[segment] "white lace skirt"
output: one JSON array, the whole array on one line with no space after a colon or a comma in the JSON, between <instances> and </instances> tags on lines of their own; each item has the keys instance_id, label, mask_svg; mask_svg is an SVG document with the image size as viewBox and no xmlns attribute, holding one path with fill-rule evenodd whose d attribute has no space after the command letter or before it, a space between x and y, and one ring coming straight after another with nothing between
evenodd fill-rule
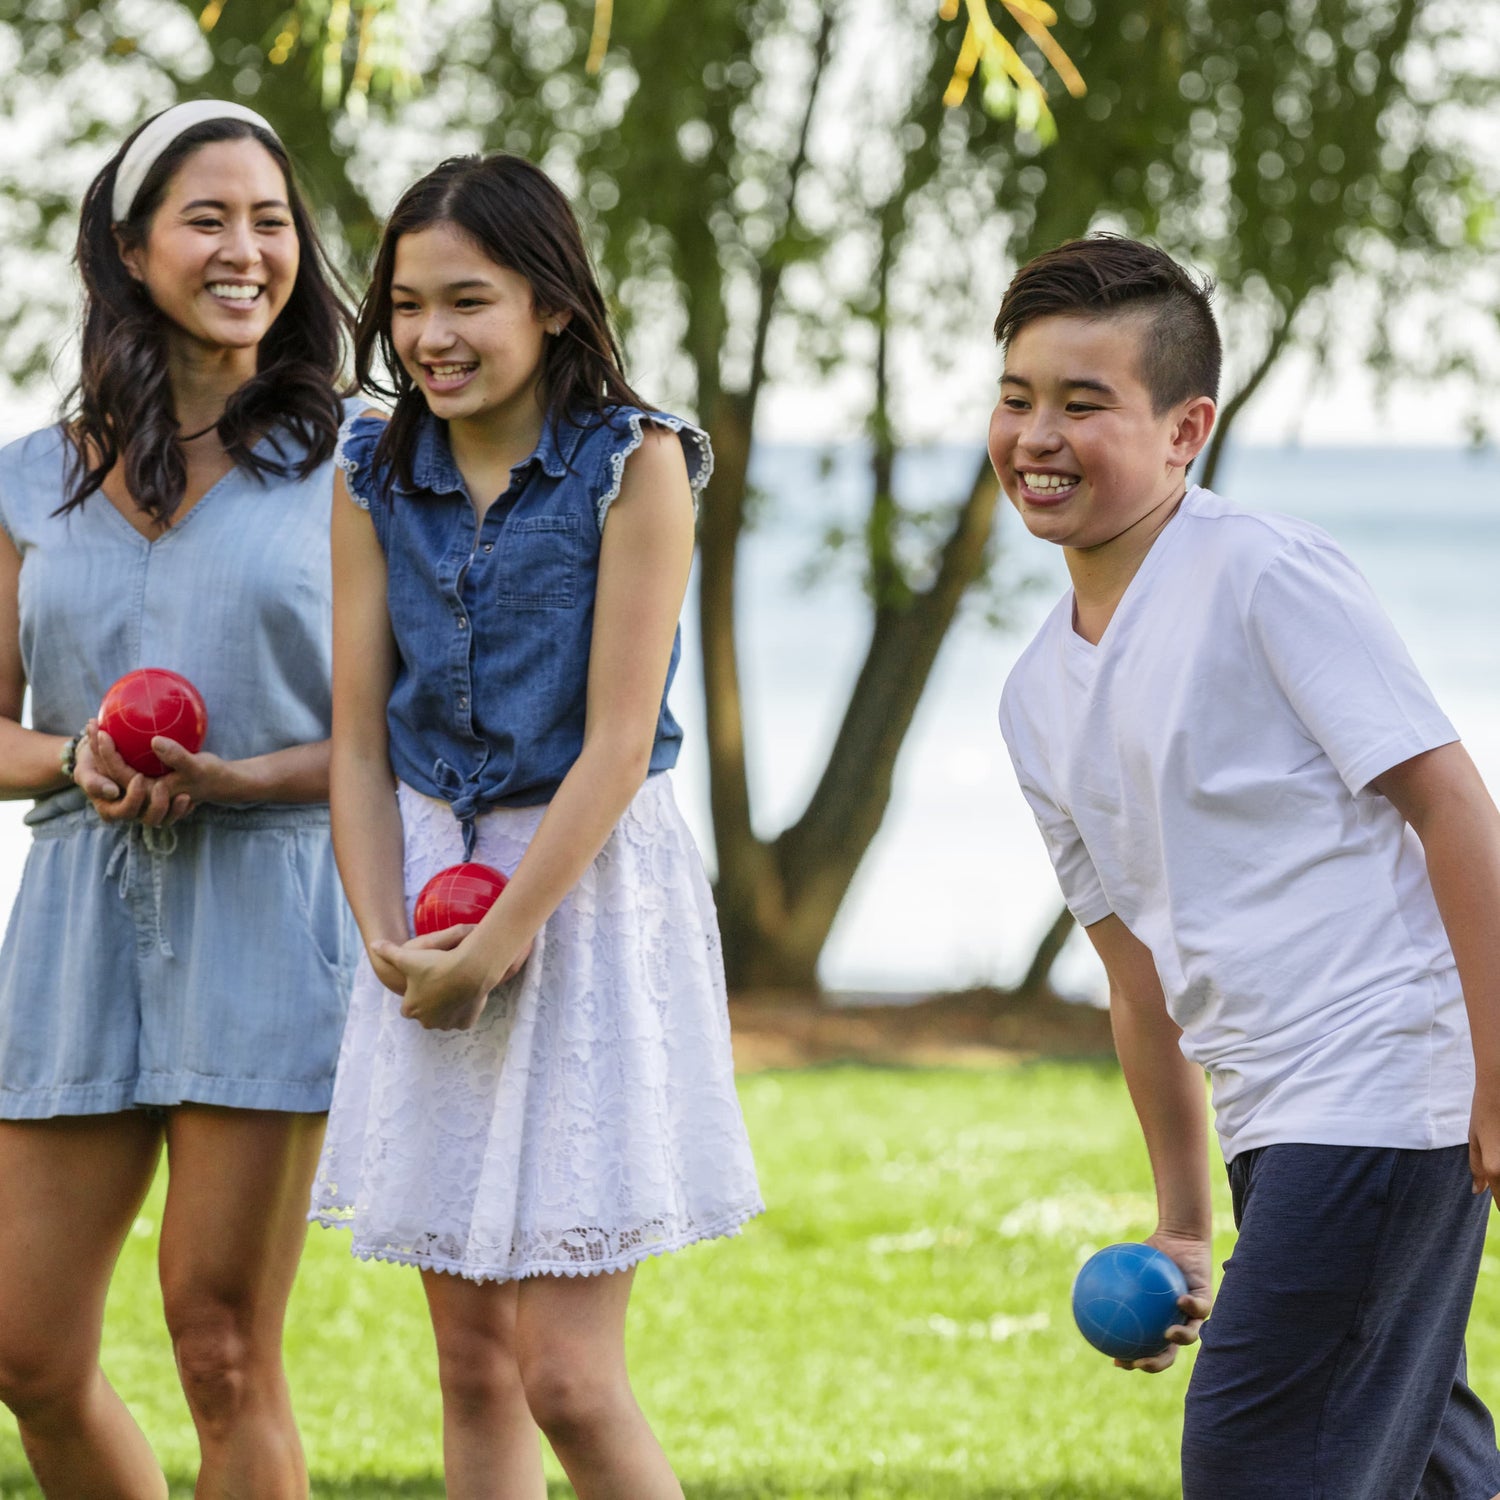
<instances>
[{"instance_id":1,"label":"white lace skirt","mask_svg":"<svg viewBox=\"0 0 1500 1500\"><path fill-rule=\"evenodd\" d=\"M733 1233L763 1207L735 1090L717 923L699 855L675 805L669 778L650 776L583 879L546 923L521 974L494 993L471 1031L429 1031L400 1015L400 1001L381 986L363 955L357 970L310 1219L352 1229L355 1255L455 1273L477 1280L606 1273L702 1239ZM447 806L401 785L399 797L404 832L407 909L432 873L463 858L460 827ZM544 812L539 808L492 810L479 818L476 859L513 873Z\"/></svg>"}]
</instances>

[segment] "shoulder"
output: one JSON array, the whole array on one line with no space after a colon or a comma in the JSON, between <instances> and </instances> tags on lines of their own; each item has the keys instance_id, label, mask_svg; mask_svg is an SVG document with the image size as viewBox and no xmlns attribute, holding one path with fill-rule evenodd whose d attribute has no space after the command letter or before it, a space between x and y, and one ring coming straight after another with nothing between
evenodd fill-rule
<instances>
[{"instance_id":1,"label":"shoulder","mask_svg":"<svg viewBox=\"0 0 1500 1500\"><path fill-rule=\"evenodd\" d=\"M377 476L374 458L377 446L388 422L387 414L368 406L364 399L353 399L345 402L345 418L340 427L334 455L335 464L343 473L350 496L361 508L369 510L382 477Z\"/></svg>"},{"instance_id":2,"label":"shoulder","mask_svg":"<svg viewBox=\"0 0 1500 1500\"><path fill-rule=\"evenodd\" d=\"M14 476L42 469L54 469L63 463L68 455L69 447L62 423L54 424L35 430L0 447L0 475Z\"/></svg>"},{"instance_id":3,"label":"shoulder","mask_svg":"<svg viewBox=\"0 0 1500 1500\"><path fill-rule=\"evenodd\" d=\"M1214 588L1235 599L1242 609L1247 609L1265 573L1292 557L1308 553L1348 563L1336 541L1319 527L1299 518L1273 512L1247 510L1203 488L1193 487L1182 504L1171 566L1147 580L1150 592L1172 592L1185 574L1198 589Z\"/></svg>"},{"instance_id":4,"label":"shoulder","mask_svg":"<svg viewBox=\"0 0 1500 1500\"><path fill-rule=\"evenodd\" d=\"M687 479L695 511L713 471L714 461L709 436L698 426L670 413L625 406L611 407L581 445L597 449L601 490L595 509L601 528L610 505L618 498L628 460L641 451L641 461L658 469L663 478L680 471L676 468L678 451L685 462Z\"/></svg>"},{"instance_id":5,"label":"shoulder","mask_svg":"<svg viewBox=\"0 0 1500 1500\"><path fill-rule=\"evenodd\" d=\"M0 448L0 527L15 541L24 513L49 515L63 501L63 487L72 450L62 424L53 424L20 437Z\"/></svg>"},{"instance_id":6,"label":"shoulder","mask_svg":"<svg viewBox=\"0 0 1500 1500\"><path fill-rule=\"evenodd\" d=\"M1307 546L1339 551L1337 543L1321 528L1298 517L1267 511L1252 511L1239 506L1204 488L1192 487L1183 501L1184 530L1191 551L1219 556L1256 571L1291 546Z\"/></svg>"}]
</instances>

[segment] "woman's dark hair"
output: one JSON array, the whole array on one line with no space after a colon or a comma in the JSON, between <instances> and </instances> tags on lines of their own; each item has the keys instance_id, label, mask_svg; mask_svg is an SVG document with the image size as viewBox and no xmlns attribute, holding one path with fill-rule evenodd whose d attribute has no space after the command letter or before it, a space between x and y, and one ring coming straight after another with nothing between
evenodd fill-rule
<instances>
[{"instance_id":1,"label":"woman's dark hair","mask_svg":"<svg viewBox=\"0 0 1500 1500\"><path fill-rule=\"evenodd\" d=\"M186 471L168 376L166 319L125 266L120 250L145 244L151 221L175 172L193 151L210 143L250 138L263 146L282 170L300 251L298 271L286 305L258 347L257 373L231 396L215 430L236 467L255 476L306 476L332 456L343 413L335 388L353 320L338 292L342 290L297 187L285 149L273 135L245 121L215 118L192 126L171 142L147 173L124 221L114 225L111 206L117 170L137 130L98 174L84 197L75 257L85 292L80 377L66 404L65 427L73 448L62 514L82 505L123 458L126 487L141 510L158 522L169 521L184 495ZM285 463L279 433L287 433L304 452L294 461ZM255 451L255 443L271 434L278 457Z\"/></svg>"},{"instance_id":2,"label":"woman's dark hair","mask_svg":"<svg viewBox=\"0 0 1500 1500\"><path fill-rule=\"evenodd\" d=\"M1118 235L1100 233L1065 243L1034 258L1018 271L1006 291L994 329L996 341L1007 347L1027 324L1046 316L1071 315L1097 319L1140 314L1147 320L1141 344L1141 376L1157 416L1190 397L1205 396L1217 400L1222 361L1221 342L1211 307L1213 281L1196 278L1157 246Z\"/></svg>"},{"instance_id":3,"label":"woman's dark hair","mask_svg":"<svg viewBox=\"0 0 1500 1500\"><path fill-rule=\"evenodd\" d=\"M649 408L625 382L620 351L577 220L565 196L542 170L519 156L500 154L449 158L405 191L387 222L358 315L355 338L355 375L360 386L393 399L395 406L374 454L375 467L389 466L402 486L412 488L411 459L427 401L400 361L392 337L392 281L399 238L441 224L451 225L470 238L488 259L523 276L531 287L534 308L542 316L570 315L560 335L545 340L541 381L549 419L603 414L615 405Z\"/></svg>"}]
</instances>

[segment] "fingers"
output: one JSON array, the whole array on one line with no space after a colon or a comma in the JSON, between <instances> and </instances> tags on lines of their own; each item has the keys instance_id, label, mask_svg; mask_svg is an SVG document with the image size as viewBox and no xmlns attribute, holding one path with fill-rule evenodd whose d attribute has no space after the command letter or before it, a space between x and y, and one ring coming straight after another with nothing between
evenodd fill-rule
<instances>
[{"instance_id":1,"label":"fingers","mask_svg":"<svg viewBox=\"0 0 1500 1500\"><path fill-rule=\"evenodd\" d=\"M1160 1373L1171 1367L1176 1357L1176 1348L1169 1344L1168 1348L1149 1358L1132 1361L1118 1360L1113 1361L1118 1368L1139 1371L1151 1374Z\"/></svg>"},{"instance_id":2,"label":"fingers","mask_svg":"<svg viewBox=\"0 0 1500 1500\"><path fill-rule=\"evenodd\" d=\"M117 802L121 795L121 789L117 784L90 766L86 766L80 762L75 771L74 781L91 801L109 803Z\"/></svg>"},{"instance_id":3,"label":"fingers","mask_svg":"<svg viewBox=\"0 0 1500 1500\"><path fill-rule=\"evenodd\" d=\"M131 821L138 818L147 801L148 785L146 778L137 773L129 778L122 793L112 800L100 800L92 803L101 819L109 824Z\"/></svg>"},{"instance_id":4,"label":"fingers","mask_svg":"<svg viewBox=\"0 0 1500 1500\"><path fill-rule=\"evenodd\" d=\"M1490 1184L1491 1178L1486 1169L1481 1142L1477 1134L1471 1133L1468 1152L1473 1194L1479 1196Z\"/></svg>"},{"instance_id":5,"label":"fingers","mask_svg":"<svg viewBox=\"0 0 1500 1500\"><path fill-rule=\"evenodd\" d=\"M101 772L121 786L125 786L136 772L124 761L110 736L98 728L97 721L90 719L87 732L94 763Z\"/></svg>"},{"instance_id":6,"label":"fingers","mask_svg":"<svg viewBox=\"0 0 1500 1500\"><path fill-rule=\"evenodd\" d=\"M179 743L165 736L158 735L152 738L151 748L159 760L171 770L190 769L194 757Z\"/></svg>"},{"instance_id":7,"label":"fingers","mask_svg":"<svg viewBox=\"0 0 1500 1500\"><path fill-rule=\"evenodd\" d=\"M174 796L172 784L166 778L148 779L145 805L141 813L141 820L146 826L155 827L163 826L169 818Z\"/></svg>"},{"instance_id":8,"label":"fingers","mask_svg":"<svg viewBox=\"0 0 1500 1500\"><path fill-rule=\"evenodd\" d=\"M370 944L368 949L373 961L379 961L389 968L402 975L403 979L407 977L409 960L403 951L404 945L399 945L387 939L378 939Z\"/></svg>"},{"instance_id":9,"label":"fingers","mask_svg":"<svg viewBox=\"0 0 1500 1500\"><path fill-rule=\"evenodd\" d=\"M475 930L475 924L458 924L448 928L411 938L403 946L410 949L447 951L457 947L465 937Z\"/></svg>"},{"instance_id":10,"label":"fingers","mask_svg":"<svg viewBox=\"0 0 1500 1500\"><path fill-rule=\"evenodd\" d=\"M402 1006L402 1015L409 1019L415 1019L424 1029L446 1031L471 1029L484 1011L487 997L481 997L457 1007L447 1007L434 1011L426 1011L408 995Z\"/></svg>"},{"instance_id":11,"label":"fingers","mask_svg":"<svg viewBox=\"0 0 1500 1500\"><path fill-rule=\"evenodd\" d=\"M1211 1302L1208 1297L1189 1292L1177 1300L1179 1309L1188 1314L1189 1322L1201 1322L1207 1318L1211 1310Z\"/></svg>"}]
</instances>

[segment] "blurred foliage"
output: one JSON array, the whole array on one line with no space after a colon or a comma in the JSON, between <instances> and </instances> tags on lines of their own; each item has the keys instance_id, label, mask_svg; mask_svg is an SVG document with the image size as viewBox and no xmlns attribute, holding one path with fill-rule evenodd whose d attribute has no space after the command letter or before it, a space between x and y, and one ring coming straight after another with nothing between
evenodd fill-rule
<instances>
[{"instance_id":1,"label":"blurred foliage","mask_svg":"<svg viewBox=\"0 0 1500 1500\"><path fill-rule=\"evenodd\" d=\"M993 509L981 469L969 494L918 496L902 482L904 437L929 426L933 387L985 358L986 332L1011 269L1030 253L1097 226L1149 236L1217 277L1230 357L1220 442L1246 399L1291 350L1352 351L1385 376L1404 371L1439 381L1480 420L1478 375L1496 347L1496 159L1484 144L1500 86L1496 0L1062 0L1054 34L1041 4L1010 5L1017 57L1045 93L1056 138L1025 87L1005 119L989 82L949 106L986 6L933 0L620 0L603 50L594 0L301 0L105 0L0 0L0 109L14 124L0 144L0 350L13 380L34 380L63 343L73 296L62 266L80 190L110 148L144 113L184 96L238 96L277 122L355 275L372 248L379 216L413 177L452 151L504 148L543 162L578 203L623 324L636 382L667 405L692 409L712 432L721 462L704 516L701 599L721 904L733 970L741 921L753 947L799 946L788 973L806 975L882 810L901 737L960 594L1011 586L994 562ZM816 528L839 542L832 565L858 577L869 599L873 642L825 776L796 829L757 833L745 767L734 637L733 553L743 528L807 499L775 495L752 507L745 464L764 392L817 383L872 454L863 508ZM1050 34L1090 86L1076 97L1063 88ZM984 423L978 412L947 437L974 443Z\"/></svg>"},{"instance_id":2,"label":"blurred foliage","mask_svg":"<svg viewBox=\"0 0 1500 1500\"><path fill-rule=\"evenodd\" d=\"M0 223L9 271L0 290L5 368L18 384L34 377L59 344L71 293L59 266L82 183L139 116L184 94L247 98L275 118L356 265L370 250L376 217L403 183L448 150L503 146L542 158L577 191L628 320L666 333L649 357L675 369L674 396L690 402L755 381L756 288L768 266L783 272L765 350L771 378L871 366L877 317L921 350L905 369L972 345L1009 267L1033 250L1100 223L1150 235L1217 276L1240 381L1289 342L1352 342L1380 368L1463 373L1477 360L1462 318L1419 317L1426 289L1447 309L1479 279L1477 316L1494 322L1483 257L1496 249L1494 162L1482 162L1477 125L1493 107L1497 77L1494 4L1409 0L1130 0L1125 5L1066 0L1058 30L1092 91L1052 102L1062 137L1044 151L1037 133L988 118L977 101L940 108L974 18L947 0L935 25L932 0L629 0L614 7L612 44L594 78L583 68L598 30L593 0L299 0L111 0L0 0L0 108L13 127L0 149ZM1383 314L1350 326L1329 291L1365 277ZM807 86L820 92L794 201L787 196ZM814 49L825 18L835 27L830 58L814 85ZM1016 55L1043 80L1046 59L1025 34ZM873 286L883 238L891 261L887 298ZM899 379L892 394L897 427L911 402Z\"/></svg>"}]
</instances>

